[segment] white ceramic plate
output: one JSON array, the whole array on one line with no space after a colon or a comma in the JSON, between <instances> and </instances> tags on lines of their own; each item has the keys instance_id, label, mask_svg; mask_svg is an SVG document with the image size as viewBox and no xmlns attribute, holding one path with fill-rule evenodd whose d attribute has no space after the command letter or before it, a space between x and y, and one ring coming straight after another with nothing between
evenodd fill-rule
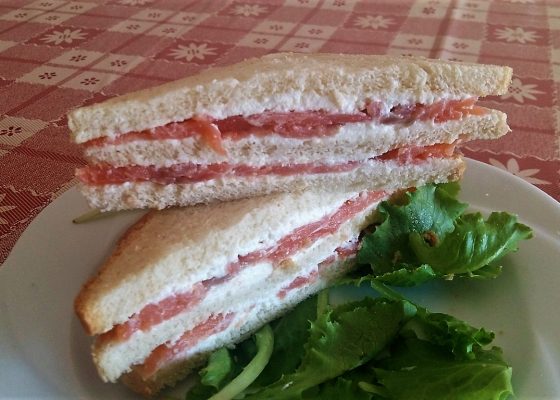
<instances>
[{"instance_id":1,"label":"white ceramic plate","mask_svg":"<svg viewBox=\"0 0 560 400\"><path fill-rule=\"evenodd\" d=\"M82 285L108 254L114 242L140 214L135 212L80 225L73 225L70 220L88 210L85 202L76 190L72 189L56 200L37 217L24 233L5 264L0 267L0 398L83 399L116 399L137 398L121 386L101 383L89 357L89 340L82 331L73 311L73 300ZM514 368L513 382L518 399L559 399L560 393L560 204L547 195L520 179L490 166L469 160L460 198L471 204L472 208L480 211L503 210L518 214L521 221L534 229L534 239L522 242L520 251L507 257L503 274L497 280L440 282L404 291L411 298L435 311L450 313L473 324L496 331L496 343L504 349L505 356ZM359 289L345 289L334 294L333 299L338 301L360 295Z\"/></svg>"}]
</instances>

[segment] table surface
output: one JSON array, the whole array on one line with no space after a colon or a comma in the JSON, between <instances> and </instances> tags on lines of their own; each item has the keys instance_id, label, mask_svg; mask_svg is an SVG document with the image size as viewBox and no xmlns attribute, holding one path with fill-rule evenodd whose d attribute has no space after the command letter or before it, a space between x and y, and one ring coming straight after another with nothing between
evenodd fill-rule
<instances>
[{"instance_id":1,"label":"table surface","mask_svg":"<svg viewBox=\"0 0 560 400\"><path fill-rule=\"evenodd\" d=\"M502 139L490 142L475 141L462 146L465 155L506 170L537 186L560 201L560 3L525 0L496 1L468 0L381 1L313 0L260 1L256 0L215 1L151 0L70 1L54 0L0 0L0 264L5 260L16 241L35 216L59 195L75 184L74 169L84 164L79 147L70 143L65 114L68 110L138 89L149 87L192 74L209 66L230 64L248 57L281 51L419 55L446 59L510 65L514 68L514 80L507 95L482 101L485 105L508 112L512 132Z\"/></svg>"}]
</instances>

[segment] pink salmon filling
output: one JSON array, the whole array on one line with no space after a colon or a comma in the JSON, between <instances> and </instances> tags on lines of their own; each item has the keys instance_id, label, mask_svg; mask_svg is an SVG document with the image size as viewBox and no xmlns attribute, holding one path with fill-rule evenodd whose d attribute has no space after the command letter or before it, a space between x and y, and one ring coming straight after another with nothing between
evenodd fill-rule
<instances>
[{"instance_id":1,"label":"pink salmon filling","mask_svg":"<svg viewBox=\"0 0 560 400\"><path fill-rule=\"evenodd\" d=\"M203 165L188 163L174 165L169 167L137 166L114 167L104 164L98 164L81 168L76 171L76 175L80 181L87 185L121 184L127 182L151 182L159 184L183 184L200 182L230 176L259 176L270 175L289 176L303 174L315 174L349 172L357 168L363 163L357 160L339 164L322 164L318 163L257 166L223 163ZM409 163L420 163L431 157L450 157L454 152L455 144L433 144L435 145L416 147L412 146L396 149L374 158L383 161L393 160L402 165Z\"/></svg>"},{"instance_id":2,"label":"pink salmon filling","mask_svg":"<svg viewBox=\"0 0 560 400\"><path fill-rule=\"evenodd\" d=\"M198 325L191 330L186 332L171 346L163 344L155 348L145 361L140 365L134 366L133 371L137 373L145 380L157 372L162 366L176 358L178 354L194 346L202 340L210 336L218 333L226 329L231 323L235 314L229 313L227 314L219 314L210 316L204 323Z\"/></svg>"},{"instance_id":3,"label":"pink salmon filling","mask_svg":"<svg viewBox=\"0 0 560 400\"><path fill-rule=\"evenodd\" d=\"M133 372L139 375L142 379L147 380L152 376L161 368L172 362L183 352L209 336L216 334L228 328L232 321L235 313L229 313L225 315L221 314L211 316L208 320L182 335L180 339L171 346L163 344L154 349L148 357L143 363L133 367ZM323 261L319 264L317 269L305 276L296 277L290 284L280 290L276 295L282 300L289 292L308 285L314 283L322 273L331 268L334 262L338 258L354 257L358 249L358 242L356 241L345 247L336 249L334 254Z\"/></svg>"},{"instance_id":4,"label":"pink salmon filling","mask_svg":"<svg viewBox=\"0 0 560 400\"><path fill-rule=\"evenodd\" d=\"M139 140L153 140L180 139L195 136L218 153L225 155L226 151L223 146L223 139L237 140L251 135L262 136L274 134L289 138L305 139L313 137L320 137L333 135L338 127L346 124L370 121L375 121L381 124L409 124L416 121L425 121L432 120L437 123L459 119L467 115L482 115L486 113L485 109L475 105L477 98L471 98L462 100L444 100L431 104L418 104L398 105L391 108L390 112L382 113L382 102L368 102L364 110L346 114L325 112L320 110L303 112L267 112L246 116L234 116L219 120L207 117L196 117L179 122L174 122L158 127L141 131L124 133L114 138L103 137L91 140L85 143L85 147L97 147L107 145L116 145Z\"/></svg>"},{"instance_id":5,"label":"pink salmon filling","mask_svg":"<svg viewBox=\"0 0 560 400\"><path fill-rule=\"evenodd\" d=\"M213 315L201 324L183 334L180 339L172 345L163 344L154 349L147 359L142 363L133 367L133 372L139 375L142 379L146 380L155 374L158 370L178 357L184 351L210 336L218 333L228 328L236 314L232 313ZM346 258L355 255L357 251L357 241L349 246L342 248L336 248L336 253L329 257L319 264L318 269L314 270L309 275L296 277L289 285L279 291L277 295L280 299L284 298L289 292L308 285L316 281L321 273L330 268L338 257Z\"/></svg>"}]
</instances>

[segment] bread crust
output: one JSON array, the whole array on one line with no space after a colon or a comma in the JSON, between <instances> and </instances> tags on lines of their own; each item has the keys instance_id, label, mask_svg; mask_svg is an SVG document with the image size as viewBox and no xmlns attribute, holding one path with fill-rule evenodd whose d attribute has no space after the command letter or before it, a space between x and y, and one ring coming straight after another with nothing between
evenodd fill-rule
<instances>
[{"instance_id":1,"label":"bread crust","mask_svg":"<svg viewBox=\"0 0 560 400\"><path fill-rule=\"evenodd\" d=\"M319 110L338 112L353 112L364 108L366 100L377 101L390 105L418 103L428 104L443 99L460 99L505 94L513 73L510 67L434 60L417 57L403 57L371 55L313 54L279 53L251 59L229 66L204 70L199 74L153 88L132 93L97 104L73 110L68 116L68 124L72 132L72 139L78 144L100 137L114 137L122 133L152 128L176 121L182 121L198 115L205 115L221 119L229 116L257 114L268 110L277 112Z\"/></svg>"},{"instance_id":2,"label":"bread crust","mask_svg":"<svg viewBox=\"0 0 560 400\"><path fill-rule=\"evenodd\" d=\"M122 257L125 252L131 247L142 233L143 228L151 219L155 217L156 211L150 211L129 227L116 243L114 250L105 263L82 287L75 299L74 304L74 309L84 329L88 335L93 335L99 332L94 322L99 317L91 314L92 312L90 308L91 294L96 291L100 276L107 272L104 271L117 260Z\"/></svg>"}]
</instances>

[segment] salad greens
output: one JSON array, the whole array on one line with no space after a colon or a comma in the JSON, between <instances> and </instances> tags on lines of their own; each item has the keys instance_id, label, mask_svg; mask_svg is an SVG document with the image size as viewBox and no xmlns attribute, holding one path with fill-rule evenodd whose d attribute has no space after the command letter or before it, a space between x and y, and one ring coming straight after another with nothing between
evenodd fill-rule
<instances>
[{"instance_id":1,"label":"salad greens","mask_svg":"<svg viewBox=\"0 0 560 400\"><path fill-rule=\"evenodd\" d=\"M301 364L292 372L284 375L277 381L254 394L246 397L248 399L295 399L302 398L303 392L338 376L367 362L380 353L388 345L404 323L414 311L407 303L367 298L361 302L353 303L336 308L318 316L311 324L309 331L309 336L303 348L304 354Z\"/></svg>"},{"instance_id":2,"label":"salad greens","mask_svg":"<svg viewBox=\"0 0 560 400\"><path fill-rule=\"evenodd\" d=\"M531 230L508 213L492 213L486 220L478 213L465 213L467 205L457 201L458 183L441 185L428 185L379 206L377 223L364 235L356 260L358 266L351 275L340 280L339 284L368 284L380 295L334 307L328 304L326 291L301 303L294 309L234 348L222 348L212 354L206 366L199 371L199 380L192 390L187 393L186 400L266 399L285 400L315 399L396 400L463 400L477 399L504 400L512 394L511 377L512 370L503 359L501 349L491 346L495 334L483 328L478 328L447 314L431 312L422 306L415 304L387 286L414 286L433 279L471 278L480 279L496 278L502 270L496 262L504 255L517 249L517 242L531 237Z\"/></svg>"},{"instance_id":3,"label":"salad greens","mask_svg":"<svg viewBox=\"0 0 560 400\"><path fill-rule=\"evenodd\" d=\"M214 353L206 367L200 371L200 379L196 387L187 394L186 400L207 398L213 394L212 399L344 399L372 400L397 399L504 399L513 392L511 385L511 368L504 362L499 348L487 348L494 336L491 332L473 327L447 314L433 313L407 300L376 282L382 296L344 304L315 315L309 322L302 316L309 316L310 305L317 302L314 296L265 329L274 333L274 340L258 341L256 347L250 338L232 350L224 348ZM270 353L271 357L266 369L275 369L274 360L282 360L280 366L287 366L286 358L297 360L292 368L283 370L276 380L255 378L237 398L228 392L228 388L249 369L261 353ZM287 320L297 324L288 339L282 336ZM247 364L247 350L256 356ZM241 374L232 380L232 372L241 370ZM287 341L292 344L290 351L285 350Z\"/></svg>"},{"instance_id":4,"label":"salad greens","mask_svg":"<svg viewBox=\"0 0 560 400\"><path fill-rule=\"evenodd\" d=\"M509 252L516 250L518 241L530 238L532 234L530 228L518 222L515 216L505 213L492 213L485 221L480 213L464 213L467 205L458 201L456 197L459 190L459 183L449 183L442 185L427 185L404 195L404 204L396 204L389 202L382 202L378 209L380 221L374 231L362 238L362 246L357 255L357 262L362 266L357 272L357 276L361 281L374 280L395 286L414 286L436 278L450 279L454 277L462 277L483 279L494 278L501 272L501 266L493 263Z\"/></svg>"}]
</instances>

